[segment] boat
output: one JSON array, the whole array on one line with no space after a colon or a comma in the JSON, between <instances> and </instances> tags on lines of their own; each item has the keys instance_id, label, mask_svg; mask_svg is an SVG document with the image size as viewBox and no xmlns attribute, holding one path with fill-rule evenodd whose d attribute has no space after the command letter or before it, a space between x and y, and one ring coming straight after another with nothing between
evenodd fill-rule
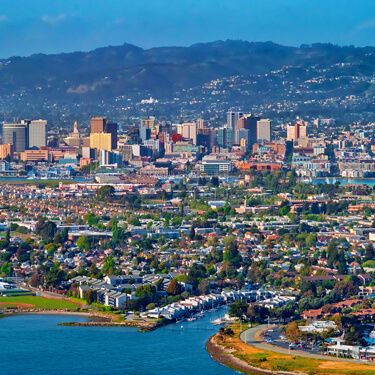
<instances>
[{"instance_id":1,"label":"boat","mask_svg":"<svg viewBox=\"0 0 375 375\"><path fill-rule=\"evenodd\" d=\"M216 319L211 321L211 324L216 325L221 325L225 323L225 320L221 319L223 318L218 318Z\"/></svg>"}]
</instances>

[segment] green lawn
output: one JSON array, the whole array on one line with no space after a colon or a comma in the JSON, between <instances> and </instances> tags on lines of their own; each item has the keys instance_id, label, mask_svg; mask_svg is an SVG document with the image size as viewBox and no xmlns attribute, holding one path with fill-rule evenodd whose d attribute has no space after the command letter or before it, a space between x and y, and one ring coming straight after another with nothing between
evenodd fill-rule
<instances>
[{"instance_id":1,"label":"green lawn","mask_svg":"<svg viewBox=\"0 0 375 375\"><path fill-rule=\"evenodd\" d=\"M79 304L66 300L47 298L35 296L16 296L12 297L0 297L0 307L11 308L17 307L22 308L34 308L48 310L76 310L80 307Z\"/></svg>"}]
</instances>

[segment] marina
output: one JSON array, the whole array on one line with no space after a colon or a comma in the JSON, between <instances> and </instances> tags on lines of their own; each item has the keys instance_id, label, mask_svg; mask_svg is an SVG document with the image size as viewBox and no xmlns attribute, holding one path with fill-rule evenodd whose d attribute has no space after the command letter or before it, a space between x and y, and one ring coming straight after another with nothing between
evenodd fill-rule
<instances>
[{"instance_id":1,"label":"marina","mask_svg":"<svg viewBox=\"0 0 375 375\"><path fill-rule=\"evenodd\" d=\"M168 325L152 332L140 333L134 328L96 327L77 327L61 326L57 324L71 320L87 321L83 317L51 315L20 315L0 320L0 336L3 342L7 342L0 352L1 372L8 375L34 374L47 375L54 373L59 369L59 374L101 375L110 373L146 375L194 374L219 375L230 375L236 372L213 361L205 349L206 342L218 329L209 322L220 316L223 312L207 312L205 316L195 321Z\"/></svg>"}]
</instances>

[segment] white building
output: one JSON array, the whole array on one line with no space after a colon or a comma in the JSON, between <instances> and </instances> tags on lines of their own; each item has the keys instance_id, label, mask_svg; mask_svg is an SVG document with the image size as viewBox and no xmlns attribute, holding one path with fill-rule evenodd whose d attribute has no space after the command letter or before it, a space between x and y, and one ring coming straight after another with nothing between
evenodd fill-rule
<instances>
[{"instance_id":1,"label":"white building","mask_svg":"<svg viewBox=\"0 0 375 375\"><path fill-rule=\"evenodd\" d=\"M46 146L46 133L47 121L45 120L40 119L38 120L33 120L29 122L28 127L28 142L29 148L36 147L40 148Z\"/></svg>"}]
</instances>

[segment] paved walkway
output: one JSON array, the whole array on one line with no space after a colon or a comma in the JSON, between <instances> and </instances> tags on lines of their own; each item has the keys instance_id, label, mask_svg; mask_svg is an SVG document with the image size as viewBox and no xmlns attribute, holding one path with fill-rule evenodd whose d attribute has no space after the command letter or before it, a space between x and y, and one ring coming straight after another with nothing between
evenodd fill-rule
<instances>
[{"instance_id":1,"label":"paved walkway","mask_svg":"<svg viewBox=\"0 0 375 375\"><path fill-rule=\"evenodd\" d=\"M261 333L269 329L277 327L275 326L260 325L255 327L247 329L241 333L240 338L243 342L251 345L256 347L260 349L286 354L297 355L305 357L323 360L335 361L357 363L370 365L375 366L375 363L351 359L331 357L307 352L298 350L291 350L267 343L261 337Z\"/></svg>"}]
</instances>

